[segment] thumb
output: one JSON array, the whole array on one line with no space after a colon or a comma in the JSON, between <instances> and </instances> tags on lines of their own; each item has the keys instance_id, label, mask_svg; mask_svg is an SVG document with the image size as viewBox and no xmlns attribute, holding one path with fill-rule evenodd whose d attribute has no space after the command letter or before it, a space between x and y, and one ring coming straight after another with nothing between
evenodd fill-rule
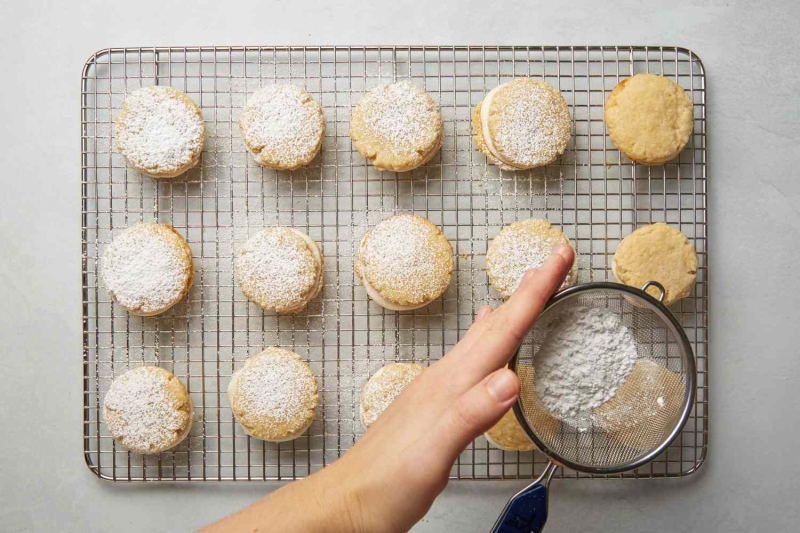
<instances>
[{"instance_id":1,"label":"thumb","mask_svg":"<svg viewBox=\"0 0 800 533\"><path fill-rule=\"evenodd\" d=\"M449 467L470 442L496 424L511 407L518 397L520 386L519 381L515 373L507 368L501 368L468 390L448 408L429 436L431 447L438 454L444 454L439 459L446 462Z\"/></svg>"}]
</instances>

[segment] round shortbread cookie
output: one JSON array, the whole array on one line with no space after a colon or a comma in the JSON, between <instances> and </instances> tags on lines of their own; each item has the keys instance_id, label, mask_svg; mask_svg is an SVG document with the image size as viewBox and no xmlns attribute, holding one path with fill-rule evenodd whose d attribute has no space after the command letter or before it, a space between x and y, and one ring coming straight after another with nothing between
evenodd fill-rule
<instances>
[{"instance_id":1,"label":"round shortbread cookie","mask_svg":"<svg viewBox=\"0 0 800 533\"><path fill-rule=\"evenodd\" d=\"M427 219L416 215L396 215L383 220L364 235L359 248L355 270L369 296L380 305L391 310L413 310L429 304L444 292L450 283L454 269L453 248L439 228Z\"/></svg>"},{"instance_id":2,"label":"round shortbread cookie","mask_svg":"<svg viewBox=\"0 0 800 533\"><path fill-rule=\"evenodd\" d=\"M443 119L438 105L428 93L406 80L389 85L379 86L364 95L354 108L351 117L351 138L357 150L378 169L399 172L409 171L428 162L443 145Z\"/></svg>"},{"instance_id":3,"label":"round shortbread cookie","mask_svg":"<svg viewBox=\"0 0 800 533\"><path fill-rule=\"evenodd\" d=\"M272 442L281 442L295 439L305 432L314 420L319 400L317 382L311 368L296 353L276 347L271 347L258 354L248 358L243 367L232 375L227 391L233 414L246 433L255 438Z\"/></svg>"},{"instance_id":4,"label":"round shortbread cookie","mask_svg":"<svg viewBox=\"0 0 800 533\"><path fill-rule=\"evenodd\" d=\"M319 295L323 286L323 255L318 245L306 234L293 228L285 227L268 227L252 236L241 249L235 261L235 271L237 280L245 296L264 310L290 314L302 311L310 301Z\"/></svg>"},{"instance_id":5,"label":"round shortbread cookie","mask_svg":"<svg viewBox=\"0 0 800 533\"><path fill-rule=\"evenodd\" d=\"M516 290L526 271L539 268L544 264L555 246L561 243L570 244L569 239L558 229L545 220L531 218L515 222L503 228L490 244L486 256L486 269L490 284L501 296L508 298ZM577 282L577 260L576 260L559 290L563 290Z\"/></svg>"},{"instance_id":6,"label":"round shortbread cookie","mask_svg":"<svg viewBox=\"0 0 800 533\"><path fill-rule=\"evenodd\" d=\"M668 78L652 74L637 74L620 82L612 91L605 104L605 119L609 134L615 146L630 159L637 162L650 165L660 164L675 158L687 143L694 127L693 108L692 100L682 87Z\"/></svg>"},{"instance_id":7,"label":"round shortbread cookie","mask_svg":"<svg viewBox=\"0 0 800 533\"><path fill-rule=\"evenodd\" d=\"M529 79L516 79L493 89L475 109L472 119L476 144L489 161L504 170L524 170L547 165L563 154L570 139L572 124L567 104L560 92L545 82Z\"/></svg>"},{"instance_id":8,"label":"round shortbread cookie","mask_svg":"<svg viewBox=\"0 0 800 533\"><path fill-rule=\"evenodd\" d=\"M362 425L367 429L381 415L401 392L420 374L424 371L424 366L412 363L390 363L378 370L367 382L362 390L360 398L360 417Z\"/></svg>"},{"instance_id":9,"label":"round shortbread cookie","mask_svg":"<svg viewBox=\"0 0 800 533\"><path fill-rule=\"evenodd\" d=\"M150 316L163 313L180 301L187 293L193 282L194 270L191 250L182 236L171 226L165 224L141 223L129 228L112 240L104 252L101 274L104 284L113 300L131 313L142 316Z\"/></svg>"},{"instance_id":10,"label":"round shortbread cookie","mask_svg":"<svg viewBox=\"0 0 800 533\"><path fill-rule=\"evenodd\" d=\"M131 166L146 175L158 178L171 178L182 174L197 164L200 158L206 137L206 133L201 111L197 105L183 92L168 86L150 86L131 92L124 101L120 113L116 116L114 133L117 148Z\"/></svg>"},{"instance_id":11,"label":"round shortbread cookie","mask_svg":"<svg viewBox=\"0 0 800 533\"><path fill-rule=\"evenodd\" d=\"M641 359L636 362L631 373L626 380L617 390L613 398L593 410L593 415L599 426L606 431L609 437L629 447L644 450L651 449L660 444L660 440L678 415L685 396L685 386L678 374L650 360Z\"/></svg>"},{"instance_id":12,"label":"round shortbread cookie","mask_svg":"<svg viewBox=\"0 0 800 533\"><path fill-rule=\"evenodd\" d=\"M303 89L292 85L276 84L260 88L249 97L243 109L238 122L241 133L247 148L258 165L280 170L292 170L310 163L320 150L326 126L322 107Z\"/></svg>"},{"instance_id":13,"label":"round shortbread cookie","mask_svg":"<svg viewBox=\"0 0 800 533\"><path fill-rule=\"evenodd\" d=\"M641 227L621 241L612 260L612 272L615 279L621 283L640 289L647 281L658 281L665 289L664 305L668 305L689 295L696 281L698 264L698 259L694 246L682 232L664 223L658 223ZM650 295L657 298L661 292L655 287L650 287L647 291Z\"/></svg>"},{"instance_id":14,"label":"round shortbread cookie","mask_svg":"<svg viewBox=\"0 0 800 533\"><path fill-rule=\"evenodd\" d=\"M119 445L132 452L143 454L155 454L169 449L180 443L190 432L193 421L193 404L183 383L172 373L159 367L146 366L133 369L114 379L105 397L103 406L104 420L109 432Z\"/></svg>"}]
</instances>

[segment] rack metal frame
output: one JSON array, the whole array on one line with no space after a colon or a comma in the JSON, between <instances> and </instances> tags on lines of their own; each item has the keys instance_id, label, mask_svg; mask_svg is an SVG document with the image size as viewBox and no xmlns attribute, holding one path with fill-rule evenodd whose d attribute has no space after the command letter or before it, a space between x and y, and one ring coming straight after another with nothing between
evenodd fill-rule
<instances>
[{"instance_id":1,"label":"rack metal frame","mask_svg":"<svg viewBox=\"0 0 800 533\"><path fill-rule=\"evenodd\" d=\"M611 280L610 264L618 242L640 225L664 220L680 229L694 241L699 257L698 282L692 294L671 308L692 343L698 368L696 401L688 423L676 442L653 462L635 471L609 476L589 476L562 469L558 477L662 478L687 476L704 464L708 441L708 338L706 88L703 64L692 51L679 47L593 46L292 46L284 47L178 47L116 48L97 51L86 63L81 78L81 135L84 451L88 467L100 477L117 481L298 479L319 470L347 451L363 431L358 420L358 395L369 376L389 361L435 362L465 333L480 305L501 303L484 274L487 243L509 222L533 216L558 224L577 248L580 282ZM367 227L396 212L415 212L439 225L454 245L457 264L453 281L443 297L419 311L392 313L369 301L353 272L353 251ZM526 172L506 172L488 164L472 142L471 112L488 90L517 76L547 80L566 97L573 119L573 137L565 154L552 165ZM123 228L142 221L169 223L187 238L194 255L197 278L186 299L164 315L145 318L131 315L112 303L99 278L100 258L107 243ZM275 445L249 438L233 420L225 392L230 376L248 356L274 344L303 354L319 379L321 400L316 420L302 438ZM113 120L127 92L153 84L170 85L186 92L202 109L208 135L201 163L183 177L155 180L131 170L113 147ZM349 138L350 107L372 86L409 78L439 101L445 124L444 148L426 166L404 174L376 171L354 150ZM695 105L695 131L679 158L657 167L634 164L617 151L606 134L602 111L610 90L622 79L640 71L666 75L684 86ZM172 371L186 383L195 404L196 420L190 436L174 450L150 457L131 454L116 445L102 421L102 401L112 379L132 366L155 363ZM251 231L277 224L298 227L321 244L325 257L325 290L305 311L292 317L264 313L244 298L233 277L233 255ZM246 96L263 84L276 81L304 86L323 106L328 126L321 153L309 167L285 173L257 167L247 152L235 124ZM457 479L512 479L537 477L547 463L540 453L505 452L491 447L481 436L462 453L450 474Z\"/></svg>"}]
</instances>

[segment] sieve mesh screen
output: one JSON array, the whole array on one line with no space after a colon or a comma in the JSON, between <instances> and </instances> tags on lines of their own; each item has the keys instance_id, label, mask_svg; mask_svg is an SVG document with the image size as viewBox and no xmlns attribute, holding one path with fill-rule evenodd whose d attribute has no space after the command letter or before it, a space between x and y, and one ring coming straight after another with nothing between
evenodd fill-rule
<instances>
[{"instance_id":1,"label":"sieve mesh screen","mask_svg":"<svg viewBox=\"0 0 800 533\"><path fill-rule=\"evenodd\" d=\"M518 415L523 426L542 450L557 462L582 471L622 471L635 467L667 444L683 424L693 395L695 370L691 349L668 312L632 290L606 285L602 287L583 286L564 292L546 309L522 343L514 363L521 385ZM611 399L592 410L591 422L553 415L545 408L536 393L534 385L534 360L546 337L550 325L563 312L577 306L608 309L621 317L623 324L631 330L636 346L637 357L633 369Z\"/></svg>"}]
</instances>

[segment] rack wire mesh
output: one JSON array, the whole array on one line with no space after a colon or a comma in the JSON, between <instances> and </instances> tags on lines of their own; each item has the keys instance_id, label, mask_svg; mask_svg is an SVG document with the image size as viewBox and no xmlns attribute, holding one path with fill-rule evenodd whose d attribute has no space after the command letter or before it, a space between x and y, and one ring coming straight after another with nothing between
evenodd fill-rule
<instances>
[{"instance_id":1,"label":"rack wire mesh","mask_svg":"<svg viewBox=\"0 0 800 533\"><path fill-rule=\"evenodd\" d=\"M681 477L696 471L705 460L708 437L708 376L705 75L701 61L691 50L675 47L555 47L367 46L363 47L206 47L105 49L92 55L83 69L81 85L84 450L88 467L100 477L114 480L244 480L295 479L318 471L348 450L363 431L358 420L358 395L369 376L389 361L413 361L427 364L440 358L464 334L481 304L499 305L499 296L486 284L485 259L486 246L505 224L528 217L544 218L561 227L577 248L580 282L609 280L611 260L620 240L642 224L665 221L679 228L694 241L699 257L698 282L690 296L671 307L691 341L698 367L696 402L687 425L673 446L648 466L615 477ZM415 212L439 225L454 245L457 266L453 282L441 299L418 311L393 313L369 301L353 272L354 247L369 226L396 212ZM472 143L471 112L488 90L515 77L543 79L562 91L573 117L573 137L564 156L552 165L526 172L505 172L487 163ZM143 220L172 224L188 241L194 255L197 278L186 299L164 315L146 318L130 315L112 303L98 278L99 260L106 245L122 229ZM113 147L113 119L128 91L153 84L173 86L187 93L202 109L208 136L200 165L177 179L153 180L129 168ZM234 422L225 392L230 376L249 356L271 345L281 345L305 356L318 378L322 397L316 419L305 435L292 442L276 444L250 439ZM405 174L375 171L352 147L348 134L351 107L367 89L399 79L409 79L432 94L441 107L446 129L443 149L428 165ZM608 92L622 79L640 71L666 75L682 85L694 101L695 130L686 149L673 162L651 167L632 163L615 149L604 129L603 110ZM102 420L102 401L113 377L140 364L156 364L171 370L186 383L195 404L196 421L189 437L175 449L150 458L128 453L115 444ZM249 304L234 282L233 255L251 231L277 224L299 227L321 244L325 257L325 292L298 316L276 316ZM309 167L290 172L266 170L254 164L238 134L236 120L247 95L263 84L277 81L301 85L322 104L328 125L321 153ZM491 447L481 436L462 453L450 474L457 479L529 478L542 472L547 460L538 453L505 452ZM559 471L563 478L591 477L571 471Z\"/></svg>"}]
</instances>

